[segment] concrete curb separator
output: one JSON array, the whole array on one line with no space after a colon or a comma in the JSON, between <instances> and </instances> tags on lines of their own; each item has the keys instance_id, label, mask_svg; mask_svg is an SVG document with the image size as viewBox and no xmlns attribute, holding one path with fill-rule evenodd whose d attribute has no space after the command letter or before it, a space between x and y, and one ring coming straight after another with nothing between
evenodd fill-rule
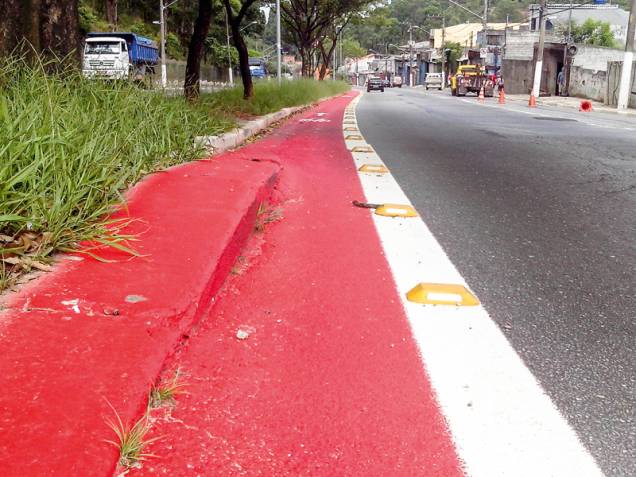
<instances>
[{"instance_id":1,"label":"concrete curb separator","mask_svg":"<svg viewBox=\"0 0 636 477\"><path fill-rule=\"evenodd\" d=\"M150 386L158 379L167 359L188 336L191 328L210 306L253 230L260 204L269 198L277 181L280 166L271 162L255 162L232 156L209 161L197 161L147 176L128 193L127 210L114 215L134 219L124 232L138 237L133 246L141 255L133 258L114 249L99 250L98 255L114 262L106 263L78 254L79 260L62 260L54 271L25 287L11 299L0 316L0 345L4 351L0 364L0 435L20 437L0 440L0 465L4 476L41 475L112 475L118 457L115 447L104 442L116 437L105 421L115 419L110 402L124 423L133 423L143 415Z\"/></svg>"},{"instance_id":2,"label":"concrete curb separator","mask_svg":"<svg viewBox=\"0 0 636 477\"><path fill-rule=\"evenodd\" d=\"M321 99L308 105L284 108L279 111L248 121L239 127L224 134L213 136L202 136L195 138L195 142L205 147L208 154L217 154L238 147L250 138L260 133L272 125L281 121L297 113L313 107L323 102L342 95L339 94Z\"/></svg>"}]
</instances>

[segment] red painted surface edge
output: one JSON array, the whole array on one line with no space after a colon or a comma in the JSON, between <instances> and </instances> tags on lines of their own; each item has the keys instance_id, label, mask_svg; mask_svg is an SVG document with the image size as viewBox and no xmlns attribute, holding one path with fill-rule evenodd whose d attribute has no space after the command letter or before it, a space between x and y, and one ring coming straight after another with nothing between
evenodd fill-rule
<instances>
[{"instance_id":1,"label":"red painted surface edge","mask_svg":"<svg viewBox=\"0 0 636 477\"><path fill-rule=\"evenodd\" d=\"M259 204L269 196L277 179L279 168L276 164L220 157L211 161L199 161L151 175L136 186L128 196L127 216L135 219L124 232L139 235L133 247L143 255L134 259L112 249L98 252L103 258L114 259L116 263L103 263L87 257L80 261L63 260L53 273L46 275L14 297L0 316L0 344L3 354L0 364L0 464L3 476L48 475L110 475L116 466L117 450L103 441L114 437L105 420L116 419L108 404L112 404L125 422L135 420L143 412L148 391L168 357L209 305L225 279L253 228Z\"/></svg>"},{"instance_id":2,"label":"red painted surface edge","mask_svg":"<svg viewBox=\"0 0 636 477\"><path fill-rule=\"evenodd\" d=\"M370 212L352 206L352 200L365 198L353 160L344 142L341 123L350 96L329 101L302 114L263 139L233 153L237 157L278 161L283 167L274 197L281 218L251 240L244 255L250 258L246 272L230 277L205 319L165 367L164 379L171 380L177 367L182 371L181 381L187 392L178 396L175 408L154 411L155 422L150 435L163 437L148 449L158 457L149 459L135 475L203 476L424 477L458 477L464 475L449 432L427 376ZM248 337L237 338L237 330L247 330Z\"/></svg>"}]
</instances>

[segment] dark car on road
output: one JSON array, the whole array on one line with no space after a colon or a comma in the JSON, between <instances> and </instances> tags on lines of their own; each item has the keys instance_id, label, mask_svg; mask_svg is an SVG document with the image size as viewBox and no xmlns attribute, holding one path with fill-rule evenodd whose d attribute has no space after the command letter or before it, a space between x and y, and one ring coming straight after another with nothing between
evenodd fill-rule
<instances>
[{"instance_id":1,"label":"dark car on road","mask_svg":"<svg viewBox=\"0 0 636 477\"><path fill-rule=\"evenodd\" d=\"M384 86L383 81L379 78L369 78L367 81L367 92L369 92L373 90L380 90L378 91L384 92Z\"/></svg>"}]
</instances>

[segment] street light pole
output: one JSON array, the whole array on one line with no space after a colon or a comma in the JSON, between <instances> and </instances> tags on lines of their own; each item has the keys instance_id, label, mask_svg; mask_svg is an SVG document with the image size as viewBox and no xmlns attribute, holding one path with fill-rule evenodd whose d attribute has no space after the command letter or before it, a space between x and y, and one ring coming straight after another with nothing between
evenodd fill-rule
<instances>
[{"instance_id":1,"label":"street light pole","mask_svg":"<svg viewBox=\"0 0 636 477\"><path fill-rule=\"evenodd\" d=\"M228 71L230 86L234 86L232 63L231 57L230 40L229 25L227 11L225 12L226 32L226 45L228 57Z\"/></svg>"},{"instance_id":2,"label":"street light pole","mask_svg":"<svg viewBox=\"0 0 636 477\"><path fill-rule=\"evenodd\" d=\"M276 18L277 50L277 77L279 86L281 85L282 79L282 57L281 30L281 14L280 10L281 8L280 4L280 0L276 0Z\"/></svg>"},{"instance_id":3,"label":"street light pole","mask_svg":"<svg viewBox=\"0 0 636 477\"><path fill-rule=\"evenodd\" d=\"M166 88L167 84L167 76L165 56L165 40L166 35L165 20L165 11L180 0L174 0L166 5L164 5L164 0L160 0L160 18L159 22L160 28L160 45L161 67L161 84L162 88ZM154 21L153 23L155 24L158 22Z\"/></svg>"},{"instance_id":4,"label":"street light pole","mask_svg":"<svg viewBox=\"0 0 636 477\"><path fill-rule=\"evenodd\" d=\"M634 51L634 44L636 28L636 0L632 0L629 18L625 50L622 68L617 107L618 110L624 110L628 108L632 79L632 67Z\"/></svg>"},{"instance_id":5,"label":"street light pole","mask_svg":"<svg viewBox=\"0 0 636 477\"><path fill-rule=\"evenodd\" d=\"M164 4L164 0L160 0L160 35L161 63L161 84L162 88L166 88L167 84L167 74L165 58L165 20L164 11L165 9Z\"/></svg>"}]
</instances>

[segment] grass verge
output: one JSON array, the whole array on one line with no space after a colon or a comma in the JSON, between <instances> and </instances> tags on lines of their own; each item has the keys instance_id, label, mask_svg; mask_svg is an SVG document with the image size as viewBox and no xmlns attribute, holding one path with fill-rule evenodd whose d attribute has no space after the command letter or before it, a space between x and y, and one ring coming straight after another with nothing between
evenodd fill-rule
<instances>
[{"instance_id":1,"label":"grass verge","mask_svg":"<svg viewBox=\"0 0 636 477\"><path fill-rule=\"evenodd\" d=\"M254 97L249 101L244 101L242 86L215 93L202 95L197 108L207 111L215 111L221 114L240 117L259 116L271 113L287 107L299 106L312 103L322 98L349 91L350 85L339 81L317 81L309 79L301 79L291 81L285 80L279 88L276 80L260 80L254 82Z\"/></svg>"},{"instance_id":2,"label":"grass verge","mask_svg":"<svg viewBox=\"0 0 636 477\"><path fill-rule=\"evenodd\" d=\"M57 74L46 74L47 65L29 65L20 59L0 59L0 291L12 284L20 273L36 268L56 251L73 249L83 240L131 251L126 245L128 238L122 231L126 223L109 223L106 218L123 199L123 193L146 174L195 159L204 152L194 144L194 137L219 134L233 127L237 117L261 115L286 107L304 104L347 90L348 86L340 82L287 81L279 88L275 81L255 83L255 99L244 102L240 87L202 96L196 104L188 104L182 99L140 89L128 83L85 80L79 73L57 67Z\"/></svg>"}]
</instances>

